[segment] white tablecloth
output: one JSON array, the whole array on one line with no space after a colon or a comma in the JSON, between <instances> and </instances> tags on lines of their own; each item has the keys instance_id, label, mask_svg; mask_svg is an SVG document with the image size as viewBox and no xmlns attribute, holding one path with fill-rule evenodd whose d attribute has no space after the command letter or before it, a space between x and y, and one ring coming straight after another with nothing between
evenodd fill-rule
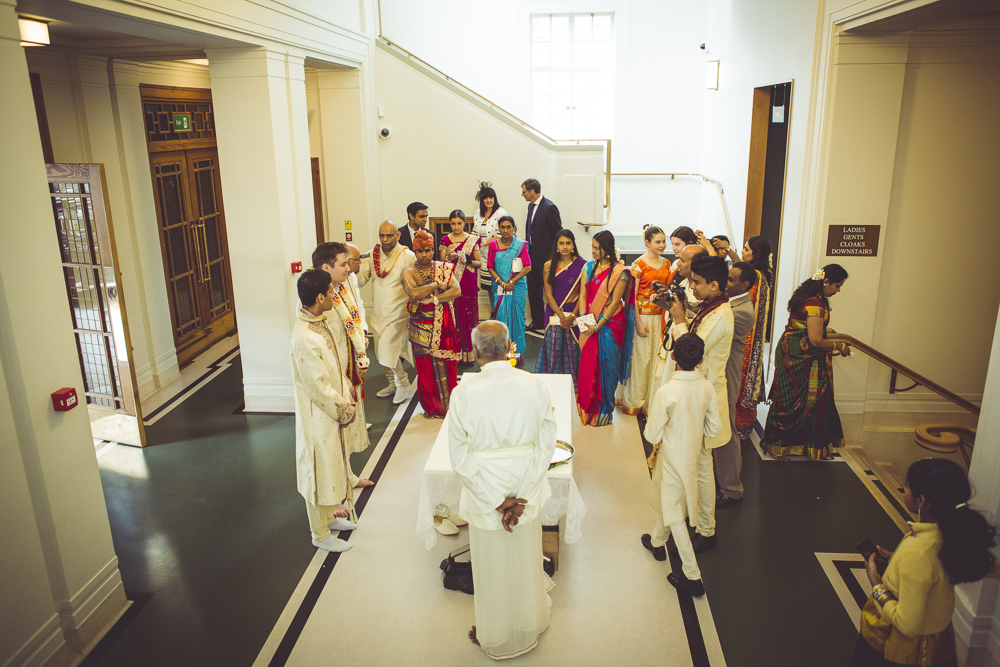
<instances>
[{"instance_id":1,"label":"white tablecloth","mask_svg":"<svg viewBox=\"0 0 1000 667\"><path fill-rule=\"evenodd\" d=\"M448 439L448 417L446 416L424 469L419 497L416 533L424 541L427 549L431 549L437 542L437 532L434 527L434 516L447 516L452 510L458 512L462 483L451 467ZM543 507L541 517L543 525L558 525L561 518L565 516L564 542L568 544L578 541L582 533L582 523L586 508L573 477L573 459L547 472L551 495ZM579 421L571 375L557 375L539 374L535 376L546 385L556 406L557 438L572 444L573 434L579 432Z\"/></svg>"}]
</instances>

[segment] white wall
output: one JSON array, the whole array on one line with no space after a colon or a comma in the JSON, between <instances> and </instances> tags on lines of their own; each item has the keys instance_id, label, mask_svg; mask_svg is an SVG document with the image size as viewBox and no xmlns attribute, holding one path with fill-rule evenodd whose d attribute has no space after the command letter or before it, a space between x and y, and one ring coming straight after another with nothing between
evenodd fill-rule
<instances>
[{"instance_id":1,"label":"white wall","mask_svg":"<svg viewBox=\"0 0 1000 667\"><path fill-rule=\"evenodd\" d=\"M529 18L530 14L612 12L615 16L615 114L612 156L612 173L697 172L702 170L703 109L705 102L705 54L698 48L707 33L707 5L679 0L597 0L589 3L576 0L492 0L488 2L382 0L382 35L529 123ZM701 215L702 191L709 190L708 208L719 210L714 188L691 180L619 178L612 180L611 230L619 236L638 237L645 222L671 227L683 224L696 225Z\"/></svg>"},{"instance_id":2,"label":"white wall","mask_svg":"<svg viewBox=\"0 0 1000 667\"><path fill-rule=\"evenodd\" d=\"M603 197L603 147L573 146L552 147L515 128L384 49L378 49L376 60L378 106L384 107L385 117L377 120L392 129L391 138L380 142L381 212L402 225L407 220L406 206L415 200L428 204L430 217L446 217L451 210L459 207L471 216L476 203L473 199L481 179L491 181L502 206L513 216L523 236L527 205L520 195L520 183L531 176L541 181L543 194L558 204L564 225L581 238L585 229L574 223L601 221ZM376 229L370 225L367 238L360 237L362 247L374 246Z\"/></svg>"},{"instance_id":3,"label":"white wall","mask_svg":"<svg viewBox=\"0 0 1000 667\"><path fill-rule=\"evenodd\" d=\"M988 367L981 360L989 358L1000 297L1000 271L992 250L1000 245L1000 131L995 118L1000 105L1000 31L984 35L982 21L976 21L974 36L942 33L924 28L910 39L903 90L884 254L878 293L873 346L971 401L981 401ZM889 369L874 364L868 375L868 404L885 399L884 409L922 409L942 402L923 388L892 397L884 397L889 380ZM938 303L949 314L962 314L954 325L940 326ZM964 27L953 23L941 28L952 30Z\"/></svg>"}]
</instances>

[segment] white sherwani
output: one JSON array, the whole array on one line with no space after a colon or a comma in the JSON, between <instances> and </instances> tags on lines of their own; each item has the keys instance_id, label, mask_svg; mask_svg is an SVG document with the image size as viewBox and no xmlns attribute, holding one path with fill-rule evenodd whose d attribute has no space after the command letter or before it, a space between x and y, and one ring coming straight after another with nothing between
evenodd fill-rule
<instances>
[{"instance_id":1,"label":"white sherwani","mask_svg":"<svg viewBox=\"0 0 1000 667\"><path fill-rule=\"evenodd\" d=\"M355 406L356 416L355 420L344 429L345 440L347 455L367 449L370 445L367 428L363 399L361 399L361 390L356 388L355 392L358 398ZM347 332L342 320L335 310L327 311L325 316L336 346L340 368L344 369L344 375L349 377L348 364L356 362L350 357ZM358 478L350 469L349 460L348 461L348 472L352 486L357 484Z\"/></svg>"},{"instance_id":2,"label":"white sherwani","mask_svg":"<svg viewBox=\"0 0 1000 667\"><path fill-rule=\"evenodd\" d=\"M357 275L351 272L348 277L348 289L359 311L361 322L362 331L367 335L369 329L366 314L365 304L361 295Z\"/></svg>"},{"instance_id":3,"label":"white sherwani","mask_svg":"<svg viewBox=\"0 0 1000 667\"><path fill-rule=\"evenodd\" d=\"M346 338L339 344L325 316L316 317L301 307L291 337L292 368L295 393L296 468L298 491L308 503L318 506L331 506L342 502L347 495L349 483L349 472L341 440L341 428L353 418L365 430L364 414L356 415L356 404L351 394L351 382L344 372L345 360L340 355L346 355Z\"/></svg>"},{"instance_id":4,"label":"white sherwani","mask_svg":"<svg viewBox=\"0 0 1000 667\"><path fill-rule=\"evenodd\" d=\"M375 273L373 258L369 257L362 261L357 280L359 286L364 286L369 280L373 280L373 310L370 324L376 337L376 353L380 364L387 368L392 368L400 356L412 364L413 360L407 335L408 317L406 306L408 298L401 281L403 271L415 263L415 254L410 250L398 243L387 258L379 244L378 249L380 264L383 270L390 269L383 279Z\"/></svg>"},{"instance_id":5,"label":"white sherwani","mask_svg":"<svg viewBox=\"0 0 1000 667\"><path fill-rule=\"evenodd\" d=\"M696 334L703 339L705 346L705 354L702 364L705 375L715 388L717 406L722 423L721 431L713 437L705 439L705 449L712 449L726 444L731 436L729 421L726 368L731 350L734 327L734 322L731 306L725 302L707 315L700 323ZM670 335L673 341L689 332L688 324L692 318L689 314L688 322L673 325L670 329ZM665 377L670 378L676 370L676 362L668 356Z\"/></svg>"},{"instance_id":6,"label":"white sherwani","mask_svg":"<svg viewBox=\"0 0 1000 667\"><path fill-rule=\"evenodd\" d=\"M542 568L540 510L549 494L547 471L556 443L556 426L553 403L545 386L527 372L511 367L507 360L487 363L478 374L467 373L451 395L449 413L449 444L452 467L463 483L459 514L470 523L477 637L483 650L494 659L514 657L530 650L537 644L538 635L548 627L550 602L546 591L552 586ZM494 509L511 496L527 499L526 508L512 534L502 530L502 515Z\"/></svg>"},{"instance_id":7,"label":"white sherwani","mask_svg":"<svg viewBox=\"0 0 1000 667\"><path fill-rule=\"evenodd\" d=\"M721 421L718 411L714 388L699 370L690 371L676 370L666 384L657 391L650 406L644 436L648 442L660 444L652 474L650 493L650 504L667 527L690 518L692 526L697 528L698 488L698 460L705 439L715 436L721 431Z\"/></svg>"}]
</instances>

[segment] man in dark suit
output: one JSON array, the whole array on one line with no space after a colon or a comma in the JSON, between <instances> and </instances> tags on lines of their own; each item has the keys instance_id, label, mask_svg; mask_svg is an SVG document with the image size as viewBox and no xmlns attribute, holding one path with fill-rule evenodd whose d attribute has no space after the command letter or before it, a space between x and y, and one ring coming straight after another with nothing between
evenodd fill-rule
<instances>
[{"instance_id":1,"label":"man in dark suit","mask_svg":"<svg viewBox=\"0 0 1000 667\"><path fill-rule=\"evenodd\" d=\"M528 252L533 269L527 276L527 289L532 323L529 329L539 331L545 329L544 313L545 309L543 276L542 266L550 259L556 236L562 226L559 210L553 202L541 196L541 185L537 179L529 178L521 184L522 197L529 203L525 229L525 237L529 245Z\"/></svg>"},{"instance_id":2,"label":"man in dark suit","mask_svg":"<svg viewBox=\"0 0 1000 667\"><path fill-rule=\"evenodd\" d=\"M742 459L740 438L735 425L736 407L742 385L745 340L755 325L756 318L755 307L749 296L749 290L756 284L758 276L752 265L744 262L736 262L729 270L728 284L726 290L734 321L734 330L731 350L726 369L726 377L731 433L731 438L728 443L713 450L715 472L719 487L716 499L716 508L721 509L742 502L744 489L741 479Z\"/></svg>"},{"instance_id":3,"label":"man in dark suit","mask_svg":"<svg viewBox=\"0 0 1000 667\"><path fill-rule=\"evenodd\" d=\"M428 209L427 205L420 202L414 202L407 206L408 224L401 229L398 243L412 250L412 237L421 229L426 229L428 218ZM435 248L437 245L437 240L435 236ZM432 230L428 230L434 237Z\"/></svg>"}]
</instances>

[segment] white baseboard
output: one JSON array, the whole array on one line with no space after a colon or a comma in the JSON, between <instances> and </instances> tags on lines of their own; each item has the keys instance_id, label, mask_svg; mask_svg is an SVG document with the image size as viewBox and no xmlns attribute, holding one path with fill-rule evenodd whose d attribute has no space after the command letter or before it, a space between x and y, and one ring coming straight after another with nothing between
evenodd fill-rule
<instances>
[{"instance_id":1,"label":"white baseboard","mask_svg":"<svg viewBox=\"0 0 1000 667\"><path fill-rule=\"evenodd\" d=\"M152 364L146 364L142 367L137 366L135 372L136 384L138 388L138 392L141 400L155 389L156 378Z\"/></svg>"},{"instance_id":2,"label":"white baseboard","mask_svg":"<svg viewBox=\"0 0 1000 667\"><path fill-rule=\"evenodd\" d=\"M69 600L61 600L56 603L62 627L66 629L79 629L90 616L116 588L122 585L121 575L118 566L118 560L116 556L112 560Z\"/></svg>"},{"instance_id":3,"label":"white baseboard","mask_svg":"<svg viewBox=\"0 0 1000 667\"><path fill-rule=\"evenodd\" d=\"M857 414L865 412L866 408L865 396L862 394L843 394L835 392L835 401L838 412L844 414Z\"/></svg>"},{"instance_id":4,"label":"white baseboard","mask_svg":"<svg viewBox=\"0 0 1000 667\"><path fill-rule=\"evenodd\" d=\"M59 622L59 615L53 614L47 622L3 665L7 667L40 667L50 660L65 643L63 632Z\"/></svg>"},{"instance_id":5,"label":"white baseboard","mask_svg":"<svg viewBox=\"0 0 1000 667\"><path fill-rule=\"evenodd\" d=\"M967 651L966 667L983 667L987 665L1000 667L1000 636L992 615L977 615L971 607L966 591L961 586L956 589L955 608L952 621L956 636L956 642L965 646Z\"/></svg>"},{"instance_id":6,"label":"white baseboard","mask_svg":"<svg viewBox=\"0 0 1000 667\"><path fill-rule=\"evenodd\" d=\"M870 393L865 398L865 411L874 412L949 412L966 413L967 411L955 404L935 394L923 392L914 394L900 394ZM959 394L960 397L978 405L982 402L983 394Z\"/></svg>"},{"instance_id":7,"label":"white baseboard","mask_svg":"<svg viewBox=\"0 0 1000 667\"><path fill-rule=\"evenodd\" d=\"M294 413L295 406L294 399L294 390L292 380L288 379L244 379L244 395L245 403L244 412L277 412Z\"/></svg>"}]
</instances>

